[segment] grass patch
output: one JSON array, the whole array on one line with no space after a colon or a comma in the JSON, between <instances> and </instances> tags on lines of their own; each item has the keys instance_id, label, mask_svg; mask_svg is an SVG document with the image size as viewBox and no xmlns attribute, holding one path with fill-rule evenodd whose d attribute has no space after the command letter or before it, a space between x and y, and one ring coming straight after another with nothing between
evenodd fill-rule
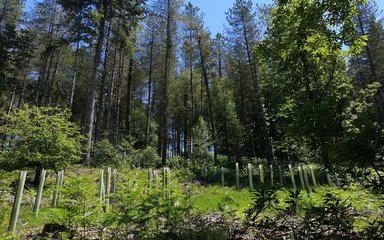
<instances>
[{"instance_id":1,"label":"grass patch","mask_svg":"<svg viewBox=\"0 0 384 240\"><path fill-rule=\"evenodd\" d=\"M204 213L221 212L229 213L230 214L234 214L239 217L243 217L243 213L248 207L251 202L252 194L247 189L243 189L238 191L233 188L229 188L227 187L223 188L219 186L215 185L206 187L194 185L191 186L192 195L191 200L192 208L194 212L204 214Z\"/></svg>"}]
</instances>

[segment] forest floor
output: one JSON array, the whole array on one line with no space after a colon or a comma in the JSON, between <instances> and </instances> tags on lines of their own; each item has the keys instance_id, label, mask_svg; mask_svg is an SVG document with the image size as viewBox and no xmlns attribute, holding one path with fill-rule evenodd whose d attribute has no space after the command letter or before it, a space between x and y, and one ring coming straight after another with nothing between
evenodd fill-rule
<instances>
[{"instance_id":1,"label":"forest floor","mask_svg":"<svg viewBox=\"0 0 384 240\"><path fill-rule=\"evenodd\" d=\"M95 206L99 201L99 169L74 166L65 172L62 194L57 208L51 208L52 195L55 188L56 176L54 172L49 172L46 179L39 216L32 213L36 191L32 184L33 173L29 173L22 200L21 209L17 226L17 233L13 235L7 232L18 172L0 173L0 239L37 239L46 224L55 223L62 225L70 225L76 221L80 224L92 224L94 220L86 215L88 211L90 215L95 212ZM195 220L214 228L214 224L229 225L233 228L242 228L246 219L246 211L254 201L252 192L245 188L238 191L233 187L222 187L218 185L209 185L196 181L182 180L182 171L174 171L172 175L172 194L177 194L176 198L183 198L183 202L192 216L200 216ZM306 206L320 204L326 194L331 192L350 205L355 219L354 228L359 230L365 227L368 221L383 215L383 195L373 193L362 188L356 183L346 187L339 187L319 186L308 195L304 190L300 194L300 208L297 213L298 216L303 215ZM129 198L133 201L150 203L152 201L142 197L147 194L148 180L147 170L140 169L130 170L118 169L116 191L132 191L131 195L116 196L115 202ZM289 192L283 189L276 192L280 205L284 206L289 198ZM128 183L129 190L123 187L119 188L119 184ZM226 239L225 233L222 237L206 238L207 239ZM158 177L159 184L152 187L161 187L161 177ZM270 211L268 215L273 216L277 212ZM100 231L91 228L86 231ZM103 232L108 227L103 227Z\"/></svg>"}]
</instances>

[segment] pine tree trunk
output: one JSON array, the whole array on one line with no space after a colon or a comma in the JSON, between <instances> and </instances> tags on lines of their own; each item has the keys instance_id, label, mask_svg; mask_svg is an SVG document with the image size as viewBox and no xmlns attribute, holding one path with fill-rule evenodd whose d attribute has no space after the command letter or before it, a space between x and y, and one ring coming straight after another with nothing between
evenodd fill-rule
<instances>
[{"instance_id":1,"label":"pine tree trunk","mask_svg":"<svg viewBox=\"0 0 384 240\"><path fill-rule=\"evenodd\" d=\"M160 117L160 142L161 150L162 166L166 166L167 158L168 131L168 123L167 119L168 107L168 91L170 71L170 64L172 48L173 42L172 44L171 27L171 17L173 17L171 11L171 0L168 0L167 11L166 38L165 61L163 81L162 88L162 97L160 103L161 114Z\"/></svg>"},{"instance_id":2,"label":"pine tree trunk","mask_svg":"<svg viewBox=\"0 0 384 240\"><path fill-rule=\"evenodd\" d=\"M265 148L265 156L268 160L268 164L272 164L273 162L272 150L272 146L271 142L269 138L268 130L268 126L263 105L263 101L262 99L261 92L256 69L257 68L252 56L249 43L248 34L244 19L240 19L242 20L244 40L245 42L245 46L247 54L248 63L250 67L252 75L253 82L255 90L255 99L256 105L259 111L258 120L259 118L258 124L260 124L260 128L262 136L263 144L263 148Z\"/></svg>"},{"instance_id":3,"label":"pine tree trunk","mask_svg":"<svg viewBox=\"0 0 384 240\"><path fill-rule=\"evenodd\" d=\"M150 130L151 120L152 108L151 103L152 93L152 89L153 61L153 55L154 41L154 37L152 34L150 44L150 49L149 68L148 85L148 89L147 96L148 94L147 109L146 123L145 140L145 147L149 146L150 142Z\"/></svg>"},{"instance_id":4,"label":"pine tree trunk","mask_svg":"<svg viewBox=\"0 0 384 240\"><path fill-rule=\"evenodd\" d=\"M198 45L200 56L201 64L203 75L204 83L206 91L208 103L209 118L211 127L212 140L212 144L214 148L214 159L215 163L217 163L217 159L216 138L216 132L212 107L212 99L210 90L209 86L209 82L207 70L205 64L205 56L204 56L202 47L201 38L198 31L196 31L197 33L198 41Z\"/></svg>"},{"instance_id":5,"label":"pine tree trunk","mask_svg":"<svg viewBox=\"0 0 384 240\"><path fill-rule=\"evenodd\" d=\"M133 72L133 68L134 60L133 56L131 56L129 64L129 67L127 81L127 99L126 106L127 110L126 115L125 136L129 136L131 132L131 108L132 94L131 96L132 90Z\"/></svg>"},{"instance_id":6,"label":"pine tree trunk","mask_svg":"<svg viewBox=\"0 0 384 240\"><path fill-rule=\"evenodd\" d=\"M105 27L107 11L107 1L105 0L103 4L104 12L99 24L98 31L99 33L94 58L92 71L92 75L88 97L87 107L86 109L84 133L86 139L84 143L83 163L89 164L90 160L90 147L92 140L93 125L95 112L96 93L97 89L98 72L98 68L100 64L103 44L105 32Z\"/></svg>"},{"instance_id":7,"label":"pine tree trunk","mask_svg":"<svg viewBox=\"0 0 384 240\"><path fill-rule=\"evenodd\" d=\"M69 110L70 108L73 112L73 107L74 97L76 85L76 81L78 69L78 59L80 43L80 41L79 39L76 45L75 56L74 66L71 84L71 91L70 95Z\"/></svg>"},{"instance_id":8,"label":"pine tree trunk","mask_svg":"<svg viewBox=\"0 0 384 240\"><path fill-rule=\"evenodd\" d=\"M27 82L28 68L29 70L31 58L29 58L28 61L24 74L22 82L21 92L20 93L17 107L20 108L21 108L22 105L24 101L25 93Z\"/></svg>"},{"instance_id":9,"label":"pine tree trunk","mask_svg":"<svg viewBox=\"0 0 384 240\"><path fill-rule=\"evenodd\" d=\"M105 117L103 113L104 113L105 101L105 93L106 85L108 74L108 60L110 44L111 23L109 23L107 28L107 32L105 48L104 54L103 65L103 70L101 80L99 96L98 105L96 112L95 135L95 140L93 141L97 141L102 138L103 133L105 129L103 127L103 120ZM109 78L113 78L113 71L115 63L116 51L116 46L115 48L114 57L112 65L112 70L111 77Z\"/></svg>"},{"instance_id":10,"label":"pine tree trunk","mask_svg":"<svg viewBox=\"0 0 384 240\"><path fill-rule=\"evenodd\" d=\"M53 92L54 93L55 86L57 82L57 78L56 78L58 70L59 70L60 56L60 52L61 54L60 48L57 55L57 57L53 71L52 78L52 80L50 82L47 95L48 97L48 106L50 106L52 101L52 97L54 96Z\"/></svg>"}]
</instances>

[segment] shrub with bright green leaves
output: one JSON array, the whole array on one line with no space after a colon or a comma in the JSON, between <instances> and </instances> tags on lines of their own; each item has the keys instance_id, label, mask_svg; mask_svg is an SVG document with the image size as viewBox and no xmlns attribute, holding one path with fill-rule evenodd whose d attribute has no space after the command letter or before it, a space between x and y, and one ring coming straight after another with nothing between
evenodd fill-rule
<instances>
[{"instance_id":1,"label":"shrub with bright green leaves","mask_svg":"<svg viewBox=\"0 0 384 240\"><path fill-rule=\"evenodd\" d=\"M0 168L8 170L31 168L41 168L58 170L64 168L69 164L80 160L83 137L78 126L74 123L70 121L70 112L66 109L47 107L31 107L27 105L22 109L18 110L11 114L5 116L5 124L0 127L0 135L4 137L1 139L0 162Z\"/></svg>"},{"instance_id":2,"label":"shrub with bright green leaves","mask_svg":"<svg viewBox=\"0 0 384 240\"><path fill-rule=\"evenodd\" d=\"M92 159L92 166L107 166L116 167L123 166L129 164L145 168L150 167L155 167L160 165L161 161L154 148L150 147L143 149L135 149L134 146L135 142L131 139L123 139L119 145L115 145L111 143L108 139L103 139L97 142L96 141L94 152Z\"/></svg>"},{"instance_id":3,"label":"shrub with bright green leaves","mask_svg":"<svg viewBox=\"0 0 384 240\"><path fill-rule=\"evenodd\" d=\"M95 143L94 154L91 162L93 166L117 166L121 164L121 158L119 155L117 148L107 139L103 139Z\"/></svg>"}]
</instances>

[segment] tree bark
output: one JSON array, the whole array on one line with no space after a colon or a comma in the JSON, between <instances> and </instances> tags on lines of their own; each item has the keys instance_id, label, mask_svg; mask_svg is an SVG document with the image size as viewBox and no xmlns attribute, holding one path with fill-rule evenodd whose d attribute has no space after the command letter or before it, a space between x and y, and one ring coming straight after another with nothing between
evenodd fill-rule
<instances>
[{"instance_id":1,"label":"tree bark","mask_svg":"<svg viewBox=\"0 0 384 240\"><path fill-rule=\"evenodd\" d=\"M74 97L76 85L76 81L78 69L78 59L80 43L80 40L79 40L76 45L75 56L74 66L71 84L71 91L70 95L69 110L70 108L73 112L73 107Z\"/></svg>"},{"instance_id":2,"label":"tree bark","mask_svg":"<svg viewBox=\"0 0 384 240\"><path fill-rule=\"evenodd\" d=\"M127 81L127 99L126 106L127 110L126 115L126 119L125 132L126 136L129 136L131 133L131 108L132 96L131 94L132 90L133 74L133 70L134 58L135 57L131 56L129 66Z\"/></svg>"},{"instance_id":3,"label":"tree bark","mask_svg":"<svg viewBox=\"0 0 384 240\"><path fill-rule=\"evenodd\" d=\"M161 112L160 121L160 142L161 150L162 166L166 166L167 160L167 155L168 133L168 123L167 119L168 101L168 89L170 73L170 61L173 42L172 44L171 27L171 23L172 13L171 0L167 0L167 13L166 36L166 41L164 73L163 79L162 90L162 98L160 102L160 108Z\"/></svg>"},{"instance_id":4,"label":"tree bark","mask_svg":"<svg viewBox=\"0 0 384 240\"><path fill-rule=\"evenodd\" d=\"M255 97L256 105L260 112L258 117L262 135L264 148L265 148L265 156L267 159L269 164L272 164L273 161L272 146L271 142L269 138L268 129L268 125L266 119L260 87L257 74L256 65L253 59L250 48L248 36L248 32L245 23L245 21L242 17L243 34L244 36L245 46L247 54L248 63L250 67L254 86L255 90Z\"/></svg>"},{"instance_id":5,"label":"tree bark","mask_svg":"<svg viewBox=\"0 0 384 240\"><path fill-rule=\"evenodd\" d=\"M104 0L103 4L104 12L99 24L98 31L99 33L95 53L93 64L92 72L92 76L90 84L90 88L88 96L88 100L87 105L85 119L84 135L86 139L84 142L83 163L88 165L90 162L90 154L91 149L90 147L92 140L93 125L95 112L96 93L97 89L98 72L98 68L100 64L101 59L101 55L103 44L105 32L105 27L107 12L107 2L108 1Z\"/></svg>"},{"instance_id":6,"label":"tree bark","mask_svg":"<svg viewBox=\"0 0 384 240\"><path fill-rule=\"evenodd\" d=\"M108 76L108 62L110 43L111 23L109 23L107 28L107 32L105 48L104 54L103 65L103 70L101 78L100 90L99 95L98 106L96 112L95 135L95 140L93 141L97 141L102 138L104 131L109 129L104 129L103 122L103 118L105 118L104 112L105 104L105 94L106 84ZM115 63L116 52L116 48L115 46L114 59L112 65L112 72L110 77L112 80L113 76L113 71Z\"/></svg>"},{"instance_id":7,"label":"tree bark","mask_svg":"<svg viewBox=\"0 0 384 240\"><path fill-rule=\"evenodd\" d=\"M215 163L217 163L217 159L216 138L216 132L214 120L212 105L212 99L210 90L209 86L209 82L208 75L205 62L205 57L203 51L203 47L201 41L201 37L198 30L196 30L197 34L198 41L198 45L200 56L201 64L203 75L204 83L206 91L208 103L209 120L210 120L212 139L212 143L214 150L214 159Z\"/></svg>"},{"instance_id":8,"label":"tree bark","mask_svg":"<svg viewBox=\"0 0 384 240\"><path fill-rule=\"evenodd\" d=\"M147 96L148 94L147 109L146 123L145 142L145 147L149 146L150 142L150 131L152 107L151 105L152 91L153 63L153 56L154 40L154 36L152 33L151 37L150 46L149 66L148 85L148 89Z\"/></svg>"}]
</instances>

